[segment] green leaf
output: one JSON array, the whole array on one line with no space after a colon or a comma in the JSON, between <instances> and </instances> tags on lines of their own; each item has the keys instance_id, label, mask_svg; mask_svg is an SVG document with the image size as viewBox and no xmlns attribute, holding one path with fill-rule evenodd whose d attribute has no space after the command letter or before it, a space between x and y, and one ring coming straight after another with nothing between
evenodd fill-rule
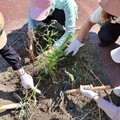
<instances>
[{"instance_id":1,"label":"green leaf","mask_svg":"<svg viewBox=\"0 0 120 120\"><path fill-rule=\"evenodd\" d=\"M51 61L49 64L50 67L52 67L56 65L56 62L55 61Z\"/></svg>"}]
</instances>

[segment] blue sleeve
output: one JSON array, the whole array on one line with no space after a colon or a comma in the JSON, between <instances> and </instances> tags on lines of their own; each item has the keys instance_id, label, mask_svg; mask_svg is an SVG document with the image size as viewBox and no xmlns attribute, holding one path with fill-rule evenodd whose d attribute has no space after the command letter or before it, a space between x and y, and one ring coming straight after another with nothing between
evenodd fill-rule
<instances>
[{"instance_id":1,"label":"blue sleeve","mask_svg":"<svg viewBox=\"0 0 120 120\"><path fill-rule=\"evenodd\" d=\"M30 13L30 11L28 11L28 29L35 29L37 25L37 21L31 18Z\"/></svg>"},{"instance_id":2,"label":"blue sleeve","mask_svg":"<svg viewBox=\"0 0 120 120\"><path fill-rule=\"evenodd\" d=\"M68 1L70 0L66 0L65 4L63 8L65 15L65 20L66 18L65 24L66 32L72 34L75 32L75 28L77 15L77 8L75 8L75 7L74 3L75 5L74 0L73 1L71 0L71 2Z\"/></svg>"},{"instance_id":3,"label":"blue sleeve","mask_svg":"<svg viewBox=\"0 0 120 120\"><path fill-rule=\"evenodd\" d=\"M62 7L63 10L65 14L65 20L66 18L65 25L65 32L61 38L53 45L53 47L58 48L63 44L67 35L70 35L72 37L75 32L76 20L78 17L77 13L78 15L77 11L78 9L77 5L74 0L68 1L70 0L66 0L63 6Z\"/></svg>"}]
</instances>

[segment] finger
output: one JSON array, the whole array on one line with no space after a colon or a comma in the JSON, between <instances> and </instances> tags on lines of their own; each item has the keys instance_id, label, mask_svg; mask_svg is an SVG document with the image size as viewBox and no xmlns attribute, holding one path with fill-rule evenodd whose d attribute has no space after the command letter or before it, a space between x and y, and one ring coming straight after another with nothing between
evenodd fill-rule
<instances>
[{"instance_id":1,"label":"finger","mask_svg":"<svg viewBox=\"0 0 120 120\"><path fill-rule=\"evenodd\" d=\"M66 56L73 51L68 49L65 54Z\"/></svg>"},{"instance_id":2,"label":"finger","mask_svg":"<svg viewBox=\"0 0 120 120\"><path fill-rule=\"evenodd\" d=\"M80 91L84 90L83 89L83 86L81 84L80 86Z\"/></svg>"},{"instance_id":3,"label":"finger","mask_svg":"<svg viewBox=\"0 0 120 120\"><path fill-rule=\"evenodd\" d=\"M72 56L74 56L77 52L79 50L77 50L73 52Z\"/></svg>"},{"instance_id":4,"label":"finger","mask_svg":"<svg viewBox=\"0 0 120 120\"><path fill-rule=\"evenodd\" d=\"M83 85L83 89L86 90L87 89L87 85Z\"/></svg>"},{"instance_id":5,"label":"finger","mask_svg":"<svg viewBox=\"0 0 120 120\"><path fill-rule=\"evenodd\" d=\"M29 79L32 79L32 77L29 73L28 75Z\"/></svg>"},{"instance_id":6,"label":"finger","mask_svg":"<svg viewBox=\"0 0 120 120\"><path fill-rule=\"evenodd\" d=\"M67 47L65 50L65 54L68 50L68 49Z\"/></svg>"},{"instance_id":7,"label":"finger","mask_svg":"<svg viewBox=\"0 0 120 120\"><path fill-rule=\"evenodd\" d=\"M84 46L86 44L82 43L80 47Z\"/></svg>"},{"instance_id":8,"label":"finger","mask_svg":"<svg viewBox=\"0 0 120 120\"><path fill-rule=\"evenodd\" d=\"M36 89L36 93L41 94L41 91L38 89Z\"/></svg>"},{"instance_id":9,"label":"finger","mask_svg":"<svg viewBox=\"0 0 120 120\"><path fill-rule=\"evenodd\" d=\"M87 85L87 89L90 90L90 85Z\"/></svg>"},{"instance_id":10,"label":"finger","mask_svg":"<svg viewBox=\"0 0 120 120\"><path fill-rule=\"evenodd\" d=\"M85 85L84 88L85 90L89 90L90 89L90 85Z\"/></svg>"},{"instance_id":11,"label":"finger","mask_svg":"<svg viewBox=\"0 0 120 120\"><path fill-rule=\"evenodd\" d=\"M90 84L89 86L88 84L87 89L90 90L91 88Z\"/></svg>"},{"instance_id":12,"label":"finger","mask_svg":"<svg viewBox=\"0 0 120 120\"><path fill-rule=\"evenodd\" d=\"M41 94L41 91L40 90L35 88L35 87L30 88L37 93L40 94Z\"/></svg>"},{"instance_id":13,"label":"finger","mask_svg":"<svg viewBox=\"0 0 120 120\"><path fill-rule=\"evenodd\" d=\"M69 53L67 50L65 53L65 55L66 57Z\"/></svg>"},{"instance_id":14,"label":"finger","mask_svg":"<svg viewBox=\"0 0 120 120\"><path fill-rule=\"evenodd\" d=\"M90 84L90 88L93 88L93 86L94 85Z\"/></svg>"}]
</instances>

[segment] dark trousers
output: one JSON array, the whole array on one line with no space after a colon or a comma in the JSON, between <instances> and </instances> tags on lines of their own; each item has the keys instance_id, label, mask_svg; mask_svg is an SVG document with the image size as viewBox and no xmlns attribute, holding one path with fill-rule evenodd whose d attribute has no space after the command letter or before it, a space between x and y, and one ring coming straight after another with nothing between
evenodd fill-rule
<instances>
[{"instance_id":1,"label":"dark trousers","mask_svg":"<svg viewBox=\"0 0 120 120\"><path fill-rule=\"evenodd\" d=\"M113 24L109 21L108 21L103 25L98 33L99 38L101 42L102 43L108 45L116 42L118 38L120 35L120 24L116 23L117 24Z\"/></svg>"},{"instance_id":2,"label":"dark trousers","mask_svg":"<svg viewBox=\"0 0 120 120\"><path fill-rule=\"evenodd\" d=\"M0 51L0 53L5 60L12 66L13 70L18 70L22 67L21 62L18 55L15 51L10 45L6 44Z\"/></svg>"},{"instance_id":3,"label":"dark trousers","mask_svg":"<svg viewBox=\"0 0 120 120\"><path fill-rule=\"evenodd\" d=\"M43 21L43 22L48 23L52 20L57 20L58 24L59 22L60 24L65 26L65 14L63 10L55 9L53 13L51 13L53 14L49 16L44 20Z\"/></svg>"}]
</instances>

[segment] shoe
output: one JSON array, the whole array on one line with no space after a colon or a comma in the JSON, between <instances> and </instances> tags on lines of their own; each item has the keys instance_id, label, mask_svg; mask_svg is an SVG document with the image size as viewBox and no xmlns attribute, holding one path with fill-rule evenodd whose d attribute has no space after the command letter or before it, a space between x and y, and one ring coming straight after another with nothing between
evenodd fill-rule
<instances>
[{"instance_id":1,"label":"shoe","mask_svg":"<svg viewBox=\"0 0 120 120\"><path fill-rule=\"evenodd\" d=\"M116 96L120 97L120 86L119 86L117 88L116 86L113 90L113 92Z\"/></svg>"}]
</instances>

